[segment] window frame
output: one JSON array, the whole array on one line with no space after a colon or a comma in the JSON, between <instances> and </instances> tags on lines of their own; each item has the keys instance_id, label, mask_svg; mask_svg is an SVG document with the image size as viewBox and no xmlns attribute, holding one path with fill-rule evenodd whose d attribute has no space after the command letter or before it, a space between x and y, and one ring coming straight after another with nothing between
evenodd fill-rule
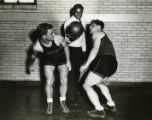
<instances>
[{"instance_id":1,"label":"window frame","mask_svg":"<svg viewBox=\"0 0 152 120\"><path fill-rule=\"evenodd\" d=\"M6 1L2 0L1 2L0 0L0 5L36 5L37 1L38 0L34 0L34 2L33 3L29 3L27 2L23 3L18 1L15 3L11 2L13 3L4 2Z\"/></svg>"}]
</instances>

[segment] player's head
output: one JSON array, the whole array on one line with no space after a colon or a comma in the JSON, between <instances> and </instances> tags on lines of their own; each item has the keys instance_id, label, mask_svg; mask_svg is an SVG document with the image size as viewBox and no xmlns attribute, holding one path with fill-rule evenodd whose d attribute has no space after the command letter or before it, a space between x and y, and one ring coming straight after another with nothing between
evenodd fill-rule
<instances>
[{"instance_id":1,"label":"player's head","mask_svg":"<svg viewBox=\"0 0 152 120\"><path fill-rule=\"evenodd\" d=\"M100 20L96 19L98 20L92 20L90 24L90 32L93 33L95 31L99 30L103 30L104 28L104 22Z\"/></svg>"},{"instance_id":2,"label":"player's head","mask_svg":"<svg viewBox=\"0 0 152 120\"><path fill-rule=\"evenodd\" d=\"M75 4L72 9L72 16L73 14L76 18L76 19L80 20L82 16L84 8L81 4Z\"/></svg>"},{"instance_id":3,"label":"player's head","mask_svg":"<svg viewBox=\"0 0 152 120\"><path fill-rule=\"evenodd\" d=\"M39 38L41 38L49 40L53 40L53 36L54 32L53 31L53 26L50 24L46 23L42 23L38 25L37 29L38 35L39 33Z\"/></svg>"}]
</instances>

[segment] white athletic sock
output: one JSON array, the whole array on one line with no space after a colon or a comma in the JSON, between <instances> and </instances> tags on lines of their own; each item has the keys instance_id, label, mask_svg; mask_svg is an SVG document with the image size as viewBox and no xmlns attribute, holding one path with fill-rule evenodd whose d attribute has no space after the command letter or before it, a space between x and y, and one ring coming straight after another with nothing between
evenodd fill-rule
<instances>
[{"instance_id":1,"label":"white athletic sock","mask_svg":"<svg viewBox=\"0 0 152 120\"><path fill-rule=\"evenodd\" d=\"M99 106L95 108L96 110L100 111L104 110L104 107L100 106Z\"/></svg>"},{"instance_id":2,"label":"white athletic sock","mask_svg":"<svg viewBox=\"0 0 152 120\"><path fill-rule=\"evenodd\" d=\"M66 99L66 97L60 97L60 99L59 97L60 101L65 101Z\"/></svg>"},{"instance_id":3,"label":"white athletic sock","mask_svg":"<svg viewBox=\"0 0 152 120\"><path fill-rule=\"evenodd\" d=\"M53 98L47 98L47 103L53 102Z\"/></svg>"},{"instance_id":4,"label":"white athletic sock","mask_svg":"<svg viewBox=\"0 0 152 120\"><path fill-rule=\"evenodd\" d=\"M106 103L110 106L115 106L115 105L114 101L109 101Z\"/></svg>"},{"instance_id":5,"label":"white athletic sock","mask_svg":"<svg viewBox=\"0 0 152 120\"><path fill-rule=\"evenodd\" d=\"M93 88L91 87L85 87L85 89L89 98L93 105L94 105L95 109L100 111L104 109L104 108L100 103L99 98L97 94Z\"/></svg>"}]
</instances>

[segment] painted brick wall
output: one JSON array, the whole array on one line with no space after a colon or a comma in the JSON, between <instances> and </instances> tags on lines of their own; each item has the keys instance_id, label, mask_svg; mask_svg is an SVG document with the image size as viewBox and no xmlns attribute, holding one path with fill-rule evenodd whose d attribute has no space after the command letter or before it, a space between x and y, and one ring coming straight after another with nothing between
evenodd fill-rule
<instances>
[{"instance_id":1,"label":"painted brick wall","mask_svg":"<svg viewBox=\"0 0 152 120\"><path fill-rule=\"evenodd\" d=\"M39 73L39 62L40 61L36 60L35 67L35 71L30 75L25 74L25 68L26 52L29 47L31 43L29 38L29 34L32 29L35 29L38 24L42 22L47 22L53 24L56 32L60 34L60 27L64 21L69 15L69 9L76 3L82 3L85 9L84 14L90 15L94 18L101 15L101 17L105 23L105 30L113 42L115 47L119 64L117 73L111 78L111 81L122 82L151 82L152 76L152 20L150 20L152 12L152 0L69 0L50 0L37 0L37 5L0 5L0 68L0 80L12 80L22 81L26 80L33 81L39 81L40 78ZM116 15L122 15L126 16L131 15L135 16L140 15L135 19L129 19L119 20L118 18L108 17L102 17L103 14ZM85 22L88 23L92 17L85 19ZM147 18L142 18L142 15L147 15ZM59 19L54 16L51 15L59 15ZM25 17L29 15L33 17Z\"/></svg>"},{"instance_id":2,"label":"painted brick wall","mask_svg":"<svg viewBox=\"0 0 152 120\"><path fill-rule=\"evenodd\" d=\"M46 12L53 13L68 13L70 8L76 3L82 3L85 8L85 13L104 14L102 13L111 14L122 14L120 13L127 14L148 14L152 13L152 1L150 0L70 0L70 3L69 0L37 0L37 5L0 5L0 12L31 12L38 13L36 12L42 13Z\"/></svg>"},{"instance_id":3,"label":"painted brick wall","mask_svg":"<svg viewBox=\"0 0 152 120\"><path fill-rule=\"evenodd\" d=\"M126 82L124 81L132 82L147 81L151 82L152 74L152 66L151 68L152 62L152 23L107 23L106 31L114 43L115 48L116 46L117 58L118 56L119 65L117 73L114 77L116 77L116 81L121 81Z\"/></svg>"}]
</instances>

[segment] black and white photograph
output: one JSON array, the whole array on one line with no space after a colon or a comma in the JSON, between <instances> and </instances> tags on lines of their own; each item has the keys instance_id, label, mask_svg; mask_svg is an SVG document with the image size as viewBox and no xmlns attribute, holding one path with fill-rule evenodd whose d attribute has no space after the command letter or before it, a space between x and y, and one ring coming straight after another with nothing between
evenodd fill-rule
<instances>
[{"instance_id":1,"label":"black and white photograph","mask_svg":"<svg viewBox=\"0 0 152 120\"><path fill-rule=\"evenodd\" d=\"M152 120L152 107L152 0L0 0L0 120Z\"/></svg>"}]
</instances>

